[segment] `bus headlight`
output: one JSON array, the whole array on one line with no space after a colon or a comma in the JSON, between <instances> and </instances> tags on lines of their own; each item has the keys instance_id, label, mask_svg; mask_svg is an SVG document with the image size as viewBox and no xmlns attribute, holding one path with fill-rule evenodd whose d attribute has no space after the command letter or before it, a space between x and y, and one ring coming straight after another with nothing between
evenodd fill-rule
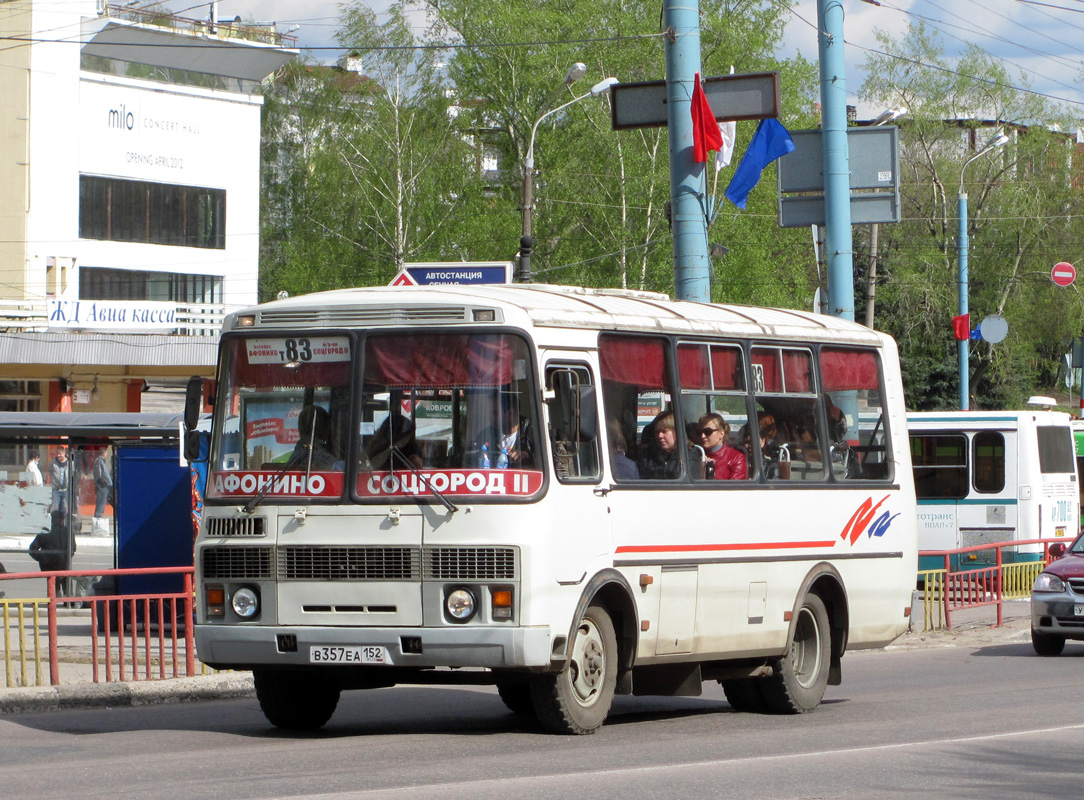
<instances>
[{"instance_id":1,"label":"bus headlight","mask_svg":"<svg viewBox=\"0 0 1084 800\"><path fill-rule=\"evenodd\" d=\"M1042 592L1065 592L1065 583L1061 578L1049 573L1044 572L1038 575L1033 585L1032 590Z\"/></svg>"},{"instance_id":2,"label":"bus headlight","mask_svg":"<svg viewBox=\"0 0 1084 800\"><path fill-rule=\"evenodd\" d=\"M231 605L234 612L238 617L245 619L254 617L259 612L259 598L256 590L250 587L241 587L232 594Z\"/></svg>"},{"instance_id":3,"label":"bus headlight","mask_svg":"<svg viewBox=\"0 0 1084 800\"><path fill-rule=\"evenodd\" d=\"M472 618L476 611L477 605L475 596L469 589L459 588L449 593L446 598L445 605L447 615L453 622L465 622Z\"/></svg>"}]
</instances>

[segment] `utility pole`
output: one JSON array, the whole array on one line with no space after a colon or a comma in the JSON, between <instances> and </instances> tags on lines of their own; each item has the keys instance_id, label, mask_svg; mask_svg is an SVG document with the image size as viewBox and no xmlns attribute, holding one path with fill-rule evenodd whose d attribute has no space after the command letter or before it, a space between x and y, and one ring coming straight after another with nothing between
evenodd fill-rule
<instances>
[{"instance_id":1,"label":"utility pole","mask_svg":"<svg viewBox=\"0 0 1084 800\"><path fill-rule=\"evenodd\" d=\"M828 278L829 314L854 321L853 251L850 200L850 181L847 136L847 118L843 29L844 11L840 0L818 0L818 29L825 201L826 255Z\"/></svg>"},{"instance_id":2,"label":"utility pole","mask_svg":"<svg viewBox=\"0 0 1084 800\"><path fill-rule=\"evenodd\" d=\"M696 73L700 72L699 0L663 0L663 24L665 32L666 89L671 193L671 215L675 284L675 295L679 299L710 303L710 266L707 243L705 166L693 163L693 135L691 109L692 92Z\"/></svg>"}]
</instances>

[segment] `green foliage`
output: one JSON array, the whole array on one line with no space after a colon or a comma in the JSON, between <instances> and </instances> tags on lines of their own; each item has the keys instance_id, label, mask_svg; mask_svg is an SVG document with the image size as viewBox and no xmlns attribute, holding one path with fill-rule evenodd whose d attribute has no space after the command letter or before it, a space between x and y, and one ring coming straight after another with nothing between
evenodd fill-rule
<instances>
[{"instance_id":1,"label":"green foliage","mask_svg":"<svg viewBox=\"0 0 1084 800\"><path fill-rule=\"evenodd\" d=\"M959 193L966 192L968 205L968 303L973 329L986 315L999 314L1009 322L1009 337L1002 343L971 342L971 408L1018 407L1031 393L1052 388L1058 360L1081 325L1081 306L1076 292L1055 287L1048 278L1052 265L1069 257L1080 234L1081 196L1072 184L1074 139L1057 131L1075 129L1072 120L1043 98L1011 87L1026 84L1024 77L1009 75L1001 62L972 47L954 64L947 63L940 47L921 26L912 27L901 42L879 33L879 48L889 55L870 55L865 65L869 75L861 94L870 104L911 109L900 136L902 223L880 227L875 325L893 334L900 343L910 407L924 409L958 407L957 347L949 320L957 314ZM1009 144L980 154L999 129L1011 136ZM856 228L856 253L869 253L865 232ZM966 120L959 126L946 120Z\"/></svg>"},{"instance_id":2,"label":"green foliage","mask_svg":"<svg viewBox=\"0 0 1084 800\"><path fill-rule=\"evenodd\" d=\"M367 87L345 90L340 76L312 65L299 65L266 101L264 135L265 188L262 294L388 281L403 260L514 260L522 228L523 166L533 127L543 115L588 92L591 85L611 75L626 83L665 77L664 39L659 33L659 3L642 0L560 0L430 0L427 44L456 43L456 48L416 50L400 4L383 24L361 1L344 6L338 39L363 58ZM663 207L671 194L666 128L614 132L610 125L609 100L589 97L547 117L535 131L534 274L539 281L673 291L673 245ZM709 236L731 251L717 263L713 299L810 307L817 274L807 231L780 231L775 224L774 169L769 167L744 213L731 206L720 211ZM780 70L786 123L791 128L811 126L816 70L802 58L780 63L775 57L785 21L783 8L770 1L701 0L703 74ZM586 62L586 79L566 88L563 81L571 63ZM738 159L756 125L745 121L738 126ZM720 196L735 165L721 172L716 189ZM479 169L488 157L501 166L495 174Z\"/></svg>"}]
</instances>

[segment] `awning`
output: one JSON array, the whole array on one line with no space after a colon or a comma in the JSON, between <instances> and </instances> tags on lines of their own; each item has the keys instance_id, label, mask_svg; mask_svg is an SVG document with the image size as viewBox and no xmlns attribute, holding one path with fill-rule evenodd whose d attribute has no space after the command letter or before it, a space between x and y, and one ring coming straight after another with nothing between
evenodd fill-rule
<instances>
[{"instance_id":1,"label":"awning","mask_svg":"<svg viewBox=\"0 0 1084 800\"><path fill-rule=\"evenodd\" d=\"M164 413L130 413L126 412L110 413L90 412L78 413L43 412L0 412L0 442L10 442L17 439L30 438L37 440L82 439L107 439L156 438L178 440L183 415Z\"/></svg>"},{"instance_id":2,"label":"awning","mask_svg":"<svg viewBox=\"0 0 1084 800\"><path fill-rule=\"evenodd\" d=\"M180 69L259 82L298 55L300 51L237 38L223 39L205 34L171 29L111 18L83 20L83 54L161 67Z\"/></svg>"}]
</instances>

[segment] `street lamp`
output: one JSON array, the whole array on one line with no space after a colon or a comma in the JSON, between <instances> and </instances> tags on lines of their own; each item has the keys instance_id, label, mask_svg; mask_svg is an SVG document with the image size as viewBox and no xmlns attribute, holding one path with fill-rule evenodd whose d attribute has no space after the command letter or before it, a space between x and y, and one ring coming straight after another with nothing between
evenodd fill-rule
<instances>
[{"instance_id":1,"label":"street lamp","mask_svg":"<svg viewBox=\"0 0 1084 800\"><path fill-rule=\"evenodd\" d=\"M865 319L865 323L868 328L874 329L878 245L879 239L879 224L875 222L870 224L870 245L869 264L867 272L867 281ZM879 127L894 121L907 114L909 109L905 106L885 110L870 122L870 127Z\"/></svg>"},{"instance_id":2,"label":"street lamp","mask_svg":"<svg viewBox=\"0 0 1084 800\"><path fill-rule=\"evenodd\" d=\"M567 102L545 113L537 119L533 126L526 155L524 161L522 231L516 277L518 283L529 283L531 278L530 258L533 245L532 230L534 151L535 136L540 123L548 117L572 105L589 97L602 95L610 90L612 86L620 82L615 77L609 77L594 85L590 91ZM586 66L578 62L571 67L566 78L566 87L580 79L586 72Z\"/></svg>"},{"instance_id":3,"label":"street lamp","mask_svg":"<svg viewBox=\"0 0 1084 800\"><path fill-rule=\"evenodd\" d=\"M967 228L968 208L967 204L968 196L964 191L964 173L968 165L976 159L1009 142L1010 138L1001 131L997 131L993 137L974 155L967 159L961 169L958 197L958 316L968 315L968 235ZM962 339L958 341L959 399L960 410L969 410L969 339Z\"/></svg>"}]
</instances>

